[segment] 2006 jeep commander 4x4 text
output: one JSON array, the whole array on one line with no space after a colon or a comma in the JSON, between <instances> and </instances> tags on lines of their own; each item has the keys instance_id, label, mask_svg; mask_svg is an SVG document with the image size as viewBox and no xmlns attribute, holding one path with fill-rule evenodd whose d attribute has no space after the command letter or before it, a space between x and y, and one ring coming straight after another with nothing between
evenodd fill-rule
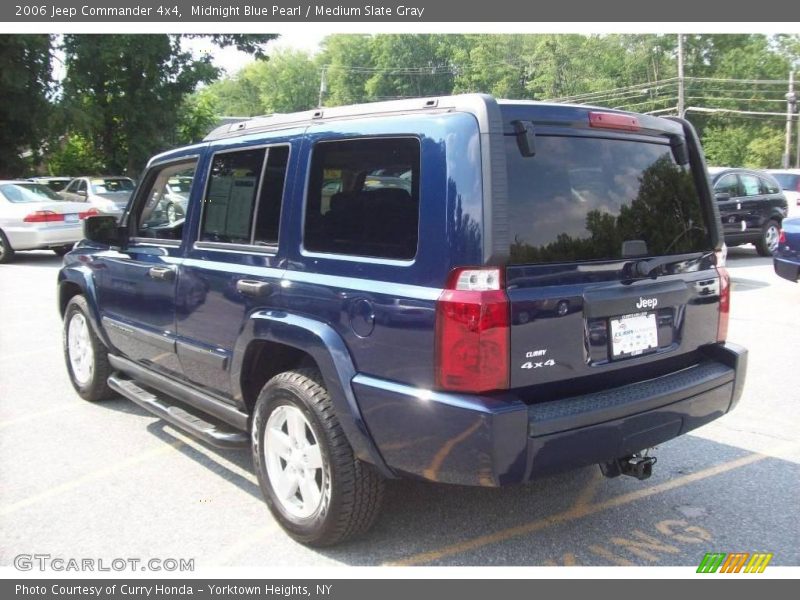
<instances>
[{"instance_id":1,"label":"2006 jeep commander 4x4 text","mask_svg":"<svg viewBox=\"0 0 800 600\"><path fill-rule=\"evenodd\" d=\"M119 225L112 216L87 219L86 238L66 258L58 280L68 372L79 395L93 402L119 393L216 447L250 445L262 491L274 516L294 538L312 545L333 544L368 529L378 513L385 478L410 477L455 484L495 486L525 482L547 473L599 462L606 475L649 476L654 459L641 452L722 416L738 402L744 380L746 351L725 342L729 308L729 280L715 253L721 249L720 221L696 134L686 121L576 106L495 100L480 94L333 108L253 119L217 129L201 143L152 158ZM168 211L171 179L191 183L185 216Z\"/></svg>"}]
</instances>

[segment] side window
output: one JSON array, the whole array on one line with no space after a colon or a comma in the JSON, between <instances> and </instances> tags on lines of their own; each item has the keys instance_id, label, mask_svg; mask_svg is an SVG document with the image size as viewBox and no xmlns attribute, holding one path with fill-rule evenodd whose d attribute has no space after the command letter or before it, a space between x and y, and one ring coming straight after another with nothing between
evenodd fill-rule
<instances>
[{"instance_id":1,"label":"side window","mask_svg":"<svg viewBox=\"0 0 800 600\"><path fill-rule=\"evenodd\" d=\"M744 193L744 196L757 196L761 194L759 179L756 175L742 174L740 178Z\"/></svg>"},{"instance_id":2,"label":"side window","mask_svg":"<svg viewBox=\"0 0 800 600\"><path fill-rule=\"evenodd\" d=\"M77 190L78 181L74 180L69 183L69 184L64 191L68 193L75 193Z\"/></svg>"},{"instance_id":3,"label":"side window","mask_svg":"<svg viewBox=\"0 0 800 600\"><path fill-rule=\"evenodd\" d=\"M153 173L147 175L146 188L143 193L145 200L137 215L134 237L169 240L181 240L183 236L183 229L186 206L182 206L182 212L176 214L175 207L178 202L170 187L170 182L177 178L182 180L187 190L186 202L188 202L188 190L195 173L196 161L192 160L164 166Z\"/></svg>"},{"instance_id":4,"label":"side window","mask_svg":"<svg viewBox=\"0 0 800 600\"><path fill-rule=\"evenodd\" d=\"M76 192L86 192L87 190L87 185L85 180L81 179L78 183Z\"/></svg>"},{"instance_id":5,"label":"side window","mask_svg":"<svg viewBox=\"0 0 800 600\"><path fill-rule=\"evenodd\" d=\"M318 143L313 151L304 227L304 248L310 251L392 259L412 259L416 254L418 240L420 145L416 138L373 138L354 140Z\"/></svg>"},{"instance_id":6,"label":"side window","mask_svg":"<svg viewBox=\"0 0 800 600\"><path fill-rule=\"evenodd\" d=\"M776 182L773 182L765 178L759 178L760 184L761 194L775 194L780 193L780 189Z\"/></svg>"},{"instance_id":7,"label":"side window","mask_svg":"<svg viewBox=\"0 0 800 600\"><path fill-rule=\"evenodd\" d=\"M213 159L204 205L199 241L223 243L269 245L277 245L280 216L289 152L289 146L273 146L275 147L219 153Z\"/></svg>"},{"instance_id":8,"label":"side window","mask_svg":"<svg viewBox=\"0 0 800 600\"><path fill-rule=\"evenodd\" d=\"M737 174L729 174L720 179L715 185L714 188L715 193L720 194L725 193L729 194L731 198L740 196Z\"/></svg>"}]
</instances>

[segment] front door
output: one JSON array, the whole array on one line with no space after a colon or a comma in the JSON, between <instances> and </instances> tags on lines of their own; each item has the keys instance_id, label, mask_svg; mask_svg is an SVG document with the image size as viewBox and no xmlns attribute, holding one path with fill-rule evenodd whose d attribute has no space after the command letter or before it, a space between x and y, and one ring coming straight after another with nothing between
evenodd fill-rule
<instances>
[{"instance_id":1,"label":"front door","mask_svg":"<svg viewBox=\"0 0 800 600\"><path fill-rule=\"evenodd\" d=\"M183 220L170 222L165 211L168 181L177 174L195 173L196 159L190 158L151 168L145 175L127 219L130 237L128 245L121 249L111 249L98 255L96 269L101 311L101 320L111 342L120 354L147 367L171 376L180 376L181 370L176 351L175 304L178 270L182 260Z\"/></svg>"}]
</instances>

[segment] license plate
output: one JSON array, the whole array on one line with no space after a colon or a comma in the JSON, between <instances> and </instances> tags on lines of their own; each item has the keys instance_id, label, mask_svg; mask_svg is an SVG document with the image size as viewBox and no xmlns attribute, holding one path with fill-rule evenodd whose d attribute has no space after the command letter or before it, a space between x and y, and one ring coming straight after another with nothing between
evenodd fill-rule
<instances>
[{"instance_id":1,"label":"license plate","mask_svg":"<svg viewBox=\"0 0 800 600\"><path fill-rule=\"evenodd\" d=\"M658 348L656 313L638 313L610 319L612 347L612 358L636 356Z\"/></svg>"},{"instance_id":2,"label":"license plate","mask_svg":"<svg viewBox=\"0 0 800 600\"><path fill-rule=\"evenodd\" d=\"M79 220L79 215L77 214L66 214L65 217L65 222L67 223L71 223L78 222Z\"/></svg>"}]
</instances>

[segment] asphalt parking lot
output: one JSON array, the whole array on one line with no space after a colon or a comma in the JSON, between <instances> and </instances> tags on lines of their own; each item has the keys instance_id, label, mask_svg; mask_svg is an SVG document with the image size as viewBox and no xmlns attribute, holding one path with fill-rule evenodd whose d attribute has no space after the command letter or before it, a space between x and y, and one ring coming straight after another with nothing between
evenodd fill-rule
<instances>
[{"instance_id":1,"label":"asphalt parking lot","mask_svg":"<svg viewBox=\"0 0 800 600\"><path fill-rule=\"evenodd\" d=\"M775 276L769 259L759 258L750 246L728 253L734 289L729 339L750 348L750 362L744 396L734 413L659 448L653 478L642 483L631 478L603 479L596 466L541 480L534 485L503 489L464 488L409 482L391 482L381 519L366 538L324 552L305 548L283 534L264 506L247 451L222 451L201 444L121 398L95 405L82 401L72 390L63 365L60 320L56 309L55 280L61 260L48 252L20 253L15 263L0 268L0 566L10 566L18 553L44 553L64 557L194 558L197 569L225 566L382 565L697 565L706 552L772 552L772 565L800 565L800 287Z\"/></svg>"}]
</instances>

